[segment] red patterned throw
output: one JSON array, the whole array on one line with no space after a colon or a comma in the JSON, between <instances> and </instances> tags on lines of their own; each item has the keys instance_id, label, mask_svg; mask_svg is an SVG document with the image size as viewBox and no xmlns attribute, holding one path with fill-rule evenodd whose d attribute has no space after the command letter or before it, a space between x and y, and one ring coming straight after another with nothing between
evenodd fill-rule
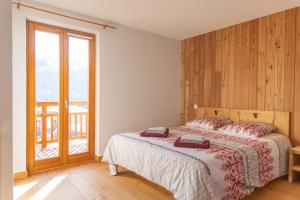
<instances>
[{"instance_id":1,"label":"red patterned throw","mask_svg":"<svg viewBox=\"0 0 300 200\"><path fill-rule=\"evenodd\" d=\"M271 155L271 150L266 143L255 139L220 134L216 132L199 130L186 127L178 127L170 129L170 132L200 135L210 140L217 141L218 144L212 143L206 153L212 153L216 159L222 162L222 169L225 173L224 180L228 185L225 190L225 194L222 198L222 200L235 200L241 199L253 192L254 188L263 186L273 179L274 175L272 172L274 159ZM252 157L251 163L247 162L248 157ZM250 176L254 171L258 171L255 176Z\"/></svg>"}]
</instances>

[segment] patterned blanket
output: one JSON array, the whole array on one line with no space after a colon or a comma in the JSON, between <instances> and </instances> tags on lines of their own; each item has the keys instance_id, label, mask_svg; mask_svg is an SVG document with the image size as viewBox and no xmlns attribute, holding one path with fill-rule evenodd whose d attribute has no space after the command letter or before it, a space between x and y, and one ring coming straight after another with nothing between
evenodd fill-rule
<instances>
[{"instance_id":1,"label":"patterned blanket","mask_svg":"<svg viewBox=\"0 0 300 200\"><path fill-rule=\"evenodd\" d=\"M181 127L170 128L170 136L167 138L145 138L141 137L136 133L127 133L114 136L111 139L104 154L103 160L112 164L119 164L136 173L166 188L171 191L176 199L196 200L197 199L220 199L227 200L241 199L253 192L255 187L261 187L270 181L282 175L280 168L282 168L281 159L280 155L288 150L290 143L286 137L281 135L265 138L254 139L225 135L215 131L207 131L200 129L183 126ZM179 148L173 146L174 141L179 137L186 134L190 134L201 135L206 139L210 140L210 149L197 149ZM281 146L277 143L285 143Z\"/></svg>"}]
</instances>

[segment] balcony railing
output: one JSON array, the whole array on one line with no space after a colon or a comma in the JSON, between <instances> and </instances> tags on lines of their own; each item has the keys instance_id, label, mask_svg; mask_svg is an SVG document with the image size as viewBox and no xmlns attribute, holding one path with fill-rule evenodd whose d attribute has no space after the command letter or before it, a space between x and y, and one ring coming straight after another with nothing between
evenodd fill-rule
<instances>
[{"instance_id":1,"label":"balcony railing","mask_svg":"<svg viewBox=\"0 0 300 200\"><path fill-rule=\"evenodd\" d=\"M36 144L41 144L42 148L46 148L48 143L58 142L59 136L59 102L37 102L36 105ZM69 102L69 140L80 139L87 138L88 124L88 102Z\"/></svg>"}]
</instances>

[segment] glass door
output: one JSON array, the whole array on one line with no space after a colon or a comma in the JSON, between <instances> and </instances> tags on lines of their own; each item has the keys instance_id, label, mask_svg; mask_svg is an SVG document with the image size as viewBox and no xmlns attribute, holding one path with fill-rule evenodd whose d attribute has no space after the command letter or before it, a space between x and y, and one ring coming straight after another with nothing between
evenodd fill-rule
<instances>
[{"instance_id":1,"label":"glass door","mask_svg":"<svg viewBox=\"0 0 300 200\"><path fill-rule=\"evenodd\" d=\"M61 81L62 75L61 70L63 65L63 61L62 57L63 53L62 49L63 41L63 33L59 28L47 26L37 23L27 23L28 29L28 70L27 74L28 86L27 90L28 102L27 114L28 132L28 150L27 154L29 171L37 171L49 168L57 167L62 164L62 117L63 109L61 105L61 100L63 96L61 88Z\"/></svg>"},{"instance_id":2,"label":"glass door","mask_svg":"<svg viewBox=\"0 0 300 200\"><path fill-rule=\"evenodd\" d=\"M27 22L27 31L28 41L27 45L28 65L27 78L28 82L27 93L27 160L29 173L33 172L89 160L94 158L94 87L95 76L94 67L95 39L94 35L70 30L34 22Z\"/></svg>"},{"instance_id":3,"label":"glass door","mask_svg":"<svg viewBox=\"0 0 300 200\"><path fill-rule=\"evenodd\" d=\"M59 108L60 96L59 92L60 84L59 82L60 78L60 38L59 34L36 30L35 33L35 96L36 132L35 160L43 160L60 157L60 133L59 128L60 113ZM47 48L43 47L47 46Z\"/></svg>"},{"instance_id":4,"label":"glass door","mask_svg":"<svg viewBox=\"0 0 300 200\"><path fill-rule=\"evenodd\" d=\"M68 72L67 76L68 84L67 91L68 97L65 101L68 105L67 113L68 125L67 152L67 162L70 163L78 162L78 160L88 160L93 155L94 149L94 139L92 134L90 134L94 128L92 127L90 122L94 120L92 116L94 116L94 96L93 92L94 78L94 58L93 51L94 53L94 36L89 34L69 30L65 33L66 43L66 52L68 56L67 63Z\"/></svg>"}]
</instances>

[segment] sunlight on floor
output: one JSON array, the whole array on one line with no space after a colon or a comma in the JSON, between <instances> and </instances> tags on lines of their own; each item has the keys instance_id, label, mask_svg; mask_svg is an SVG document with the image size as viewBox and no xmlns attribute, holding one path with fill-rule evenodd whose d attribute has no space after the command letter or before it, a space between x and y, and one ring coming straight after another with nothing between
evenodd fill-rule
<instances>
[{"instance_id":1,"label":"sunlight on floor","mask_svg":"<svg viewBox=\"0 0 300 200\"><path fill-rule=\"evenodd\" d=\"M14 199L18 199L19 198L32 188L39 182L37 181L34 182L25 184L24 184L16 186L14 186Z\"/></svg>"},{"instance_id":2,"label":"sunlight on floor","mask_svg":"<svg viewBox=\"0 0 300 200\"><path fill-rule=\"evenodd\" d=\"M49 194L65 179L67 175L63 175L61 176L55 177L53 178L45 185L39 190L35 192L34 192L32 197L30 197L30 200L41 200L46 199ZM25 184L21 184L14 187L14 198L15 200L20 199L35 186L38 182L39 181L35 181L35 182Z\"/></svg>"},{"instance_id":3,"label":"sunlight on floor","mask_svg":"<svg viewBox=\"0 0 300 200\"><path fill-rule=\"evenodd\" d=\"M32 200L42 200L46 198L51 192L53 190L65 179L66 175L62 175L64 176L59 176L54 178L49 182L34 195L31 199Z\"/></svg>"}]
</instances>

